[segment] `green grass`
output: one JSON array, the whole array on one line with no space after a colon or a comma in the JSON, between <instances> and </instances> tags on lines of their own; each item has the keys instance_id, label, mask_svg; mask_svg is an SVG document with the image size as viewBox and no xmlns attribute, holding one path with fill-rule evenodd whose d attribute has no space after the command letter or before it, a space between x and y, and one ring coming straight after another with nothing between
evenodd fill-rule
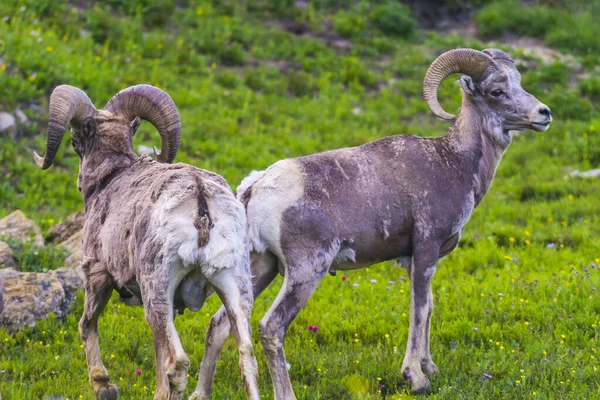
<instances>
[{"instance_id":1,"label":"green grass","mask_svg":"<svg viewBox=\"0 0 600 400\"><path fill-rule=\"evenodd\" d=\"M191 1L182 9L173 2L119 1L79 9L66 2L11 0L0 2L0 109L11 112L19 106L28 113L33 125L21 128L16 142L3 137L0 149L0 218L19 207L44 230L83 207L76 185L78 159L66 136L53 168L43 172L33 165L31 151L44 149L47 97L52 86L65 83L83 88L99 108L119 90L136 83L151 83L168 91L180 109L183 127L182 144L176 160L221 173L234 188L251 170L266 167L279 159L360 144L395 133L441 136L449 126L431 116L421 97L422 79L430 62L442 51L455 47L503 47L502 43L483 43L477 39L413 30L405 35L396 33L380 14L391 2L353 2L351 6L336 0L310 2L306 9L295 9L293 1ZM582 72L563 62L546 65L520 51L508 50L516 59L529 62L523 69L523 87L551 107L556 120L546 133L528 133L515 139L501 163L491 190L464 230L460 247L440 263L434 282L435 309L432 325L432 353L441 373L433 378L433 399L600 399L599 370L600 301L598 295L600 256L599 186L597 181L567 178L570 170L600 167L600 119L596 104L600 91L593 68L586 69L595 53L581 48L597 29L596 25L579 23L566 30L562 21L578 21L597 8L597 2L574 2L564 11L548 2L536 2L557 26L514 24L505 14L531 15L531 9L505 1L484 6L477 14L477 24L488 24L492 37L506 31L540 37L585 65ZM405 271L388 263L325 279L291 327L286 338L286 351L295 392L300 399L342 399L411 398L400 372L408 329L409 287ZM0 330L0 392L5 399L33 399L57 396L92 399L76 324L82 311L81 293L70 316L60 322L51 318L13 337ZM100 321L100 345L107 369L127 400L149 398L154 386L154 356L150 332L141 309L119 305L114 297ZM219 300L212 296L203 310L176 318L176 325L192 362L187 394L194 389L209 315L219 307ZM215 399L241 399L243 394L234 341L227 342L214 385ZM13 243L16 255L34 270L57 267L65 255L53 247L38 251ZM336 50L320 38L327 32L325 19L332 21L334 31L352 39L352 50ZM442 86L439 97L447 110L456 111L461 101L458 85L451 79ZM254 328L273 300L281 283L280 277L258 300L253 317ZM263 398L273 398L265 358L254 332ZM312 34L299 37L278 27L281 18L305 22ZM147 122L136 136L135 146L158 144L159 137ZM399 8L393 16L411 26L410 18ZM573 85L573 73L589 73ZM308 324L320 327L318 333L308 332Z\"/></svg>"}]
</instances>

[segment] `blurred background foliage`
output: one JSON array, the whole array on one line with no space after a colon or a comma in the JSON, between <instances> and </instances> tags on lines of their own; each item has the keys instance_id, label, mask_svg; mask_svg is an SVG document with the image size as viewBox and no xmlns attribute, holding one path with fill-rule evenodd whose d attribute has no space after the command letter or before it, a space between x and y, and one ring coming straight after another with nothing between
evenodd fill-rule
<instances>
[{"instance_id":1,"label":"blurred background foliage","mask_svg":"<svg viewBox=\"0 0 600 400\"><path fill-rule=\"evenodd\" d=\"M3 0L0 4L0 110L13 115L20 108L29 122L18 122L16 131L0 133L0 218L18 208L46 229L83 206L75 184L79 160L66 135L52 170L40 171L32 161L32 150L44 151L49 93L60 83L81 87L100 108L120 89L143 82L167 90L178 106L184 126L178 160L223 174L233 188L252 170L265 168L279 159L360 144L393 134L443 135L449 124L433 117L422 100L422 80L428 66L441 52L455 47L501 48L513 56L523 77L522 86L551 107L555 120L548 132L517 135L501 163L493 187L464 230L460 248L442 261L435 281L436 305L431 346L442 371L434 380L434 398L592 398L598 391L598 269L582 272L600 257L599 181L572 177L570 172L600 167L599 114L600 0L485 1L481 0L396 1L324 0L110 0L105 1ZM399 371L405 342L408 283L401 279L404 275L389 264L349 273L347 283L328 277L291 328L285 345L298 398L409 398ZM51 395L90 396L75 324L82 305L79 298L76 313L63 322L50 320L13 338L0 332L0 371L0 391L7 399L38 398ZM109 369L129 398L146 398L153 385L153 350L142 310L121 307L112 301L101 325L101 343ZM192 360L190 390L197 370L207 319L203 310L199 315L187 314L176 321ZM41 271L61 265L65 255L58 248L34 249L18 243L10 243L27 270ZM215 383L218 398L242 398L235 352L230 342ZM448 79L439 90L443 107L454 113L459 109L461 94L455 79ZM159 143L153 126L144 122L134 140L135 148ZM254 326L276 293L277 284L257 302ZM266 399L271 394L264 356L257 350ZM215 311L219 301L211 297L205 312ZM308 334L305 324L320 325L318 334ZM149 373L138 377L132 373L140 367ZM354 334L360 334L360 347L354 346ZM483 373L493 374L494 380L481 379Z\"/></svg>"}]
</instances>

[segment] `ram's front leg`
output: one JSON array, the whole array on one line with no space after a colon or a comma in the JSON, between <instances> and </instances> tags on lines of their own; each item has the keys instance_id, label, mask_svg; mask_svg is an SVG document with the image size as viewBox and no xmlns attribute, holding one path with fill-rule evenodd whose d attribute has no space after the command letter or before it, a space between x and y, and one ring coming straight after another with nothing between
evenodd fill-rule
<instances>
[{"instance_id":1,"label":"ram's front leg","mask_svg":"<svg viewBox=\"0 0 600 400\"><path fill-rule=\"evenodd\" d=\"M83 268L85 275L85 291L84 312L79 324L79 333L84 342L90 384L97 400L116 400L118 397L118 391L115 385L110 384L108 373L101 360L98 342L98 319L110 298L114 285L112 278L105 272L99 264L90 265L84 263Z\"/></svg>"},{"instance_id":2,"label":"ram's front leg","mask_svg":"<svg viewBox=\"0 0 600 400\"><path fill-rule=\"evenodd\" d=\"M427 243L421 243L417 246L414 245L412 262L409 268L410 288L410 319L409 332L406 352L402 367L402 373L404 377L410 380L412 391L418 393L426 392L430 388L430 383L425 373L434 372L427 369L438 368L432 363L429 351L429 325L432 308L431 281L436 268L439 251L439 246Z\"/></svg>"}]
</instances>

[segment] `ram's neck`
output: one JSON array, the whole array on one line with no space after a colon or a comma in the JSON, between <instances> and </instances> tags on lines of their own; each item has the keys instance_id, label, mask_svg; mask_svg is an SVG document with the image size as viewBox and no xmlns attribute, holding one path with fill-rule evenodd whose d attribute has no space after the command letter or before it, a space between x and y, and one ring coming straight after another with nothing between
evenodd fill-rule
<instances>
[{"instance_id":1,"label":"ram's neck","mask_svg":"<svg viewBox=\"0 0 600 400\"><path fill-rule=\"evenodd\" d=\"M465 174L473 176L472 182L475 201L475 205L479 204L491 186L496 170L504 153L510 142L509 134L503 132L498 122L481 115L474 105L463 99L463 105L454 126L447 135L447 139L452 147L463 160Z\"/></svg>"},{"instance_id":2,"label":"ram's neck","mask_svg":"<svg viewBox=\"0 0 600 400\"><path fill-rule=\"evenodd\" d=\"M131 166L135 161L135 157L128 155L118 154L120 155L92 155L84 157L81 163L78 181L78 186L83 195L86 208L89 200L113 179Z\"/></svg>"}]
</instances>

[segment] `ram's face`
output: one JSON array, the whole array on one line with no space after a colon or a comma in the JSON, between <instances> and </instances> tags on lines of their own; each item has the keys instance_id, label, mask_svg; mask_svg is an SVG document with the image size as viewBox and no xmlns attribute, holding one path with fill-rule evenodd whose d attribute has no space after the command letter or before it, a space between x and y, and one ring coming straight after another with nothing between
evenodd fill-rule
<instances>
[{"instance_id":1,"label":"ram's face","mask_svg":"<svg viewBox=\"0 0 600 400\"><path fill-rule=\"evenodd\" d=\"M490 74L480 81L472 81L473 88L465 87L465 80L461 79L464 91L468 93L472 100L484 115L491 115L501 124L504 131L530 129L537 131L545 131L549 126L552 120L550 109L521 87L521 76L516 68L512 59L505 53L498 50L486 50L498 64L500 71Z\"/></svg>"}]
</instances>

